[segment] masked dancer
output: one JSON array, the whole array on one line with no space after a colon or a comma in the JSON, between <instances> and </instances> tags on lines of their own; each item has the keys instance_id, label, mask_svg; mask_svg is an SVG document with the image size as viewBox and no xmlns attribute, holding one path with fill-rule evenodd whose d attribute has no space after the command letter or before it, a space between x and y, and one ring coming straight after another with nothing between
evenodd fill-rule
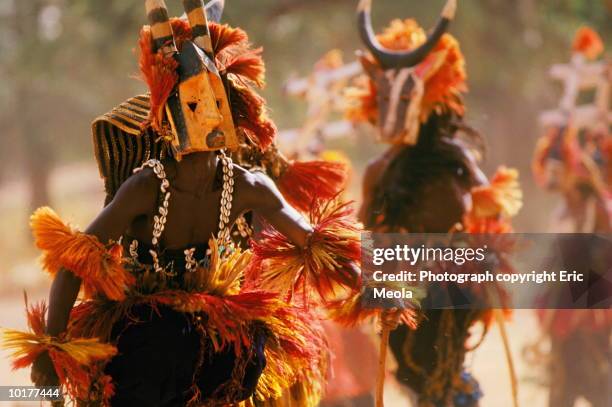
<instances>
[{"instance_id":1,"label":"masked dancer","mask_svg":"<svg viewBox=\"0 0 612 407\"><path fill-rule=\"evenodd\" d=\"M556 79L563 79L565 86L559 109L543 113L541 118L547 130L538 141L533 161L533 170L536 181L542 188L562 195L562 204L552 220L553 232L578 233L610 233L612 225L612 137L609 130L612 116L609 110L610 87L612 80L610 62L599 59L605 47L598 34L590 28L582 27L574 37L572 62L550 71L566 74ZM538 314L542 329L542 337L524 350L529 362L539 362L548 367L549 406L572 407L581 396L595 407L608 405L610 401L611 355L609 340L612 329L612 311L608 309L553 309L557 298L551 293L546 296L551 309L538 310ZM594 88L594 103L589 105L577 105L579 90ZM542 347L546 339L550 339L550 352L545 352ZM575 255L585 258L584 252L579 251Z\"/></svg>"},{"instance_id":2,"label":"masked dancer","mask_svg":"<svg viewBox=\"0 0 612 407\"><path fill-rule=\"evenodd\" d=\"M356 122L369 122L378 128L378 140L389 145L388 151L368 165L363 179L363 203L359 215L366 229L376 232L445 233L452 231L488 233L506 232L510 230L509 219L519 209L521 197L516 171L502 167L489 182L478 166L478 161L482 153L482 138L464 122L465 108L462 95L467 89L463 54L456 39L446 32L455 13L456 1L449 0L433 30L428 34L413 20L394 20L380 35L375 35L370 20L371 0L362 0L358 9L359 32L368 52L361 54L361 62L366 75L358 79L357 86L346 91L349 102L348 117ZM482 395L479 384L464 366L470 327L481 321L488 325L493 313L485 310L426 309L415 331L404 325L390 333L390 348L398 363L396 377L409 391L413 404L420 407L477 406ZM437 295L436 287L427 287L427 301L432 301Z\"/></svg>"},{"instance_id":3,"label":"masked dancer","mask_svg":"<svg viewBox=\"0 0 612 407\"><path fill-rule=\"evenodd\" d=\"M340 287L352 291L358 285L359 232L348 216L351 210L333 199L319 205L311 200L307 220L289 204L271 180L261 172L249 172L231 160L245 146L265 157L273 143L276 128L267 116L264 101L253 88L263 84L264 69L259 50L252 49L245 31L208 20L202 0L183 0L188 21L170 18L163 0L145 0L149 24L141 29L139 66L150 93L130 99L93 122L94 149L107 194L107 205L82 233L66 223L50 208L40 208L30 218L36 244L43 253L43 266L53 277L47 319L44 303L28 307L29 332L5 331L5 345L14 350L14 367L32 366L32 380L38 385L61 384L65 397L81 405L142 406L231 405L277 399L288 389L305 383L292 395L300 406L316 406L322 385L325 346L310 312L305 312L291 294L304 293L299 302L321 300ZM232 226L248 211L265 220L267 240L252 252L236 246L231 239ZM218 20L223 2L216 0L207 7L212 20ZM253 278L275 282L263 284ZM280 251L284 261L275 261Z\"/></svg>"}]
</instances>

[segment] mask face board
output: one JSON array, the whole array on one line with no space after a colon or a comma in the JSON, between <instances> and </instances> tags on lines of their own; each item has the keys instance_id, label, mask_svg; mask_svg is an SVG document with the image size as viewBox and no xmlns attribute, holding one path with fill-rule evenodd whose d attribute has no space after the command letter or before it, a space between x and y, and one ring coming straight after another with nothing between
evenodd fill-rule
<instances>
[{"instance_id":1,"label":"mask face board","mask_svg":"<svg viewBox=\"0 0 612 407\"><path fill-rule=\"evenodd\" d=\"M419 127L420 108L423 92L423 81L415 75L412 68L407 68L397 71L388 71L378 77L379 82L376 84L385 91L378 93L380 141L392 144L403 144L412 145L416 144Z\"/></svg>"},{"instance_id":2,"label":"mask face board","mask_svg":"<svg viewBox=\"0 0 612 407\"><path fill-rule=\"evenodd\" d=\"M145 0L145 6L151 29L154 52L162 52L165 58L172 58L176 61L178 82L166 100L160 112L162 114L157 125L159 131L170 139L174 156L178 161L184 155L196 152L211 151L223 149L236 149L239 144L234 125L227 91L220 73L217 69L208 26L207 12L214 11L215 18L219 18L223 8L224 0L216 0L206 8L202 0L182 0L191 30L191 38L183 41L178 48L164 0Z\"/></svg>"},{"instance_id":3,"label":"mask face board","mask_svg":"<svg viewBox=\"0 0 612 407\"><path fill-rule=\"evenodd\" d=\"M424 115L422 107L425 93L426 82L442 67L447 55L447 50L435 50L436 46L446 31L450 22L454 17L456 6L456 0L448 0L434 29L427 35L423 32L423 42L408 49L400 50L383 46L374 32L371 19L371 8L372 0L361 0L357 9L358 27L362 41L369 52L369 56L361 52L360 60L365 72L369 77L376 91L376 103L378 112L377 125L379 132L379 141L390 144L398 144L413 145L417 143L421 123Z\"/></svg>"},{"instance_id":4,"label":"mask face board","mask_svg":"<svg viewBox=\"0 0 612 407\"><path fill-rule=\"evenodd\" d=\"M179 83L174 94L168 99L166 107L166 115L172 130L172 145L175 156L179 160L185 154L202 151L212 151L222 149L235 149L238 144L228 100L223 82L211 60L197 45L190 41L186 41L183 45L181 50L176 56L179 63Z\"/></svg>"},{"instance_id":5,"label":"mask face board","mask_svg":"<svg viewBox=\"0 0 612 407\"><path fill-rule=\"evenodd\" d=\"M420 127L421 106L424 93L424 84L431 70L421 67L384 70L368 59L362 56L361 61L365 71L373 82L377 90L378 123L379 141L390 144L401 144L412 145L416 144Z\"/></svg>"}]
</instances>

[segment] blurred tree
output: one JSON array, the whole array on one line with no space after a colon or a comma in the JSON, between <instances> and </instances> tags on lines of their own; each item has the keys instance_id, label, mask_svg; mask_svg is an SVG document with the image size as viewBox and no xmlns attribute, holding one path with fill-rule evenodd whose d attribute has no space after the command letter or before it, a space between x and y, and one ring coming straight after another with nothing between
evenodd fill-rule
<instances>
[{"instance_id":1,"label":"blurred tree","mask_svg":"<svg viewBox=\"0 0 612 407\"><path fill-rule=\"evenodd\" d=\"M123 75L128 77L125 55L132 54L126 40L128 30L134 39L142 8L140 2L111 1L93 2L78 0L2 0L0 4L0 17L4 23L0 29L0 79L7 85L0 94L2 132L0 139L6 147L0 151L2 173L14 176L19 172L25 173L30 193L30 207L36 207L49 203L48 178L56 158L65 159L82 154L84 145L89 146L88 123L104 109L106 91L113 97L126 85L115 80L107 73L123 69Z\"/></svg>"},{"instance_id":2,"label":"blurred tree","mask_svg":"<svg viewBox=\"0 0 612 407\"><path fill-rule=\"evenodd\" d=\"M47 183L52 151L49 147L47 135L41 127L37 115L40 88L36 85L39 78L33 71L33 61L37 57L36 52L42 47L43 39L39 34L39 23L38 18L43 7L43 2L39 0L33 0L28 2L20 1L12 3L14 16L10 25L13 32L14 48L15 52L13 60L8 69L13 79L12 84L12 106L10 118L14 120L12 128L15 143L6 143L9 147L4 153L14 154L16 148L22 152L21 156L28 176L30 191L30 202L33 207L48 203L49 198Z\"/></svg>"}]
</instances>

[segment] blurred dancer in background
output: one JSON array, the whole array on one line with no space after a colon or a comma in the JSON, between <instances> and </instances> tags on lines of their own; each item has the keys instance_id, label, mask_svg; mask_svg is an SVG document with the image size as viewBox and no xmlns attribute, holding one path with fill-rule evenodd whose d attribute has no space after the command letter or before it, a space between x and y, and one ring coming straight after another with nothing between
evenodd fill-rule
<instances>
[{"instance_id":1,"label":"blurred dancer in background","mask_svg":"<svg viewBox=\"0 0 612 407\"><path fill-rule=\"evenodd\" d=\"M547 131L538 141L533 161L534 177L541 187L562 195L562 205L554 215L552 232L579 233L610 233L612 225L612 137L610 130L612 114L609 107L612 82L612 68L609 62L599 59L605 47L598 34L587 26L577 32L574 40L572 59L569 64L555 66L551 71L556 79L563 81L564 92L558 109L542 113L541 120ZM612 332L612 311L608 309L578 310L555 310L555 305L564 299L555 297L550 293L546 299L550 308L537 311L543 336L537 343L525 348L531 362L548 365L549 407L572 407L581 396L595 407L609 406L611 399L611 362L610 336ZM594 90L595 97L592 103L581 104L580 91ZM585 250L567 249L562 255L584 256ZM550 341L550 351L546 356L541 346L547 337Z\"/></svg>"},{"instance_id":2,"label":"blurred dancer in background","mask_svg":"<svg viewBox=\"0 0 612 407\"><path fill-rule=\"evenodd\" d=\"M391 145L387 151L368 165L363 182L363 202L360 215L366 229L376 232L448 233L454 231L490 233L502 233L510 230L509 218L516 213L521 204L516 171L503 168L489 182L478 166L482 143L480 136L465 123L462 93L467 90L464 59L456 39L446 32L455 13L456 1L448 1L435 28L428 34L413 20L395 20L379 35L374 34L370 19L371 0L362 0L359 5L358 16L361 36L368 52L362 54L361 61L367 76L358 79L358 86L347 91L352 103L347 116L357 122L370 122L378 128L378 141ZM390 346L398 364L396 377L409 391L413 404L420 407L477 406L482 393L477 381L464 366L470 327L479 322L490 323L493 311L479 310L426 309L420 319L418 329L411 331L402 325L391 333ZM440 293L430 287L425 300L433 302Z\"/></svg>"}]
</instances>

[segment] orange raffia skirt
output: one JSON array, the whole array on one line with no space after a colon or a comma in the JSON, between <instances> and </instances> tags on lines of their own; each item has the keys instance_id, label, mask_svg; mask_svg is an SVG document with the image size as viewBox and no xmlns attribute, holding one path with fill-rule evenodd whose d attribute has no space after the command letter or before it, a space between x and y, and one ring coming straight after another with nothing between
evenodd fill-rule
<instances>
[{"instance_id":1,"label":"orange raffia skirt","mask_svg":"<svg viewBox=\"0 0 612 407\"><path fill-rule=\"evenodd\" d=\"M183 274L178 282L123 257L121 245L113 242L104 245L94 237L72 229L47 207L33 214L32 225L37 246L43 251L43 265L52 274L67 268L83 280L83 298L72 310L68 331L58 339L46 335L44 303L28 307L29 332L10 330L4 331L4 346L13 351L15 368L28 367L44 352L49 352L66 397L78 404L119 405L165 404L170 405L249 405L255 400L265 401L278 399L288 389L301 385L299 406L317 405L325 374L325 344L313 313L286 303L276 293L243 288L244 277L252 252L237 250L220 255L216 241L211 241L211 257L193 272Z\"/></svg>"}]
</instances>

